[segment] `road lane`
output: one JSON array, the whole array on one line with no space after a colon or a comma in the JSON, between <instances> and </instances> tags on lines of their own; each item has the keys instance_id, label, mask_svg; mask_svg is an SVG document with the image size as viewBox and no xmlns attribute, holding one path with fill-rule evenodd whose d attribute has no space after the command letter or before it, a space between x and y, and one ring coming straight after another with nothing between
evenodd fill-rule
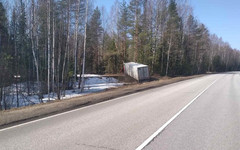
<instances>
[{"instance_id":1,"label":"road lane","mask_svg":"<svg viewBox=\"0 0 240 150\"><path fill-rule=\"evenodd\" d=\"M177 113L171 118L162 126L147 139L138 147L137 146L136 150L141 150L145 147L151 142L153 141L156 136L157 136L162 132L163 132L164 129L173 121L183 112L193 103L205 92L214 84L220 79L217 79L213 82L206 88L200 93L191 101L185 106Z\"/></svg>"},{"instance_id":2,"label":"road lane","mask_svg":"<svg viewBox=\"0 0 240 150\"><path fill-rule=\"evenodd\" d=\"M146 145L145 150L200 150L239 150L240 148L240 83L240 77L238 73L230 73L223 78L222 78L215 84L210 88L196 101L177 118L161 133L147 146Z\"/></svg>"},{"instance_id":3,"label":"road lane","mask_svg":"<svg viewBox=\"0 0 240 150\"><path fill-rule=\"evenodd\" d=\"M138 93L125 97L106 102L80 109L76 111L51 118L31 123L18 127L0 131L0 141L1 149L40 149L38 150L47 149L51 150L54 149L116 149L122 150L123 149L131 150L136 148L146 139L187 104L202 91L214 81L219 78L223 78L230 75L221 74L217 74L189 80Z\"/></svg>"}]
</instances>

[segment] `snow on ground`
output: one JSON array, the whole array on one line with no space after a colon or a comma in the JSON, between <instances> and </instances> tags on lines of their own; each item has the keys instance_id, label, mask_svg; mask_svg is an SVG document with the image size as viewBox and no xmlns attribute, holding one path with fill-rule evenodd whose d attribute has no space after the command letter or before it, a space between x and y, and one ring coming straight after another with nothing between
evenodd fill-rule
<instances>
[{"instance_id":1,"label":"snow on ground","mask_svg":"<svg viewBox=\"0 0 240 150\"><path fill-rule=\"evenodd\" d=\"M84 74L85 79L86 78L93 77L103 77L101 75L95 74ZM77 76L78 77L80 77L79 73Z\"/></svg>"},{"instance_id":2,"label":"snow on ground","mask_svg":"<svg viewBox=\"0 0 240 150\"><path fill-rule=\"evenodd\" d=\"M82 92L77 88L78 86L78 82L76 82L74 86L75 88L71 90L66 90L65 92L65 96L62 96L61 99L66 99L89 94L98 92L103 91L110 88L115 88L123 85L123 83L119 83L118 80L112 77L106 77L99 75L91 74L88 74L84 75L85 82L84 87L84 91ZM37 90L35 88L31 89L32 96L27 96L26 88L22 88L23 91L19 91L20 94L18 95L19 99L19 103L20 107L30 105L41 103L38 95L35 94L38 92L33 92ZM17 99L16 88L14 84L11 86L7 88L13 89L9 91L11 91L6 98L6 100L8 104L12 108L17 107ZM50 93L50 101L53 101L57 99L57 97L56 93ZM48 100L48 94L44 94L43 97L43 102L47 102ZM26 85L21 83L21 87L26 87Z\"/></svg>"},{"instance_id":3,"label":"snow on ground","mask_svg":"<svg viewBox=\"0 0 240 150\"><path fill-rule=\"evenodd\" d=\"M77 88L78 86L78 82L76 82L74 86L75 88L71 90L66 90L65 92L65 96L60 99L66 99L75 97L80 96L86 95L87 94L94 93L106 90L106 89L118 87L123 85L123 83L118 83L118 80L112 77L104 77L100 75L89 74L85 74L87 75L84 75L85 82L84 87L84 91L82 92ZM56 93L54 96L52 92L51 95L51 100L53 100L57 99ZM47 101L48 100L48 96L49 95L45 94L43 100L43 101ZM78 76L79 78L79 75Z\"/></svg>"}]
</instances>

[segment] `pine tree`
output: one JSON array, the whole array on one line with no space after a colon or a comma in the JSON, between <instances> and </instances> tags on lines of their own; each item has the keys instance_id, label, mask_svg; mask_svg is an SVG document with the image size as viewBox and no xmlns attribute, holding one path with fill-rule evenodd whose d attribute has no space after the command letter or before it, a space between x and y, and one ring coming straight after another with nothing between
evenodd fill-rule
<instances>
[{"instance_id":1,"label":"pine tree","mask_svg":"<svg viewBox=\"0 0 240 150\"><path fill-rule=\"evenodd\" d=\"M130 3L129 7L130 13L130 19L131 27L130 32L132 40L132 53L131 51L130 56L132 56L132 60L135 62L139 61L138 60L138 56L140 44L139 35L141 31L140 25L141 9L143 3L142 0L131 0Z\"/></svg>"},{"instance_id":2,"label":"pine tree","mask_svg":"<svg viewBox=\"0 0 240 150\"><path fill-rule=\"evenodd\" d=\"M1 1L0 4L0 110L2 110L2 108L7 109L7 107L4 94L4 87L8 85L11 81L12 77L11 66L12 56L11 58L11 53L9 53L9 48L8 44L9 44L8 40L9 36L8 31L8 23L6 15L6 11ZM3 107L2 105L3 103Z\"/></svg>"},{"instance_id":3,"label":"pine tree","mask_svg":"<svg viewBox=\"0 0 240 150\"><path fill-rule=\"evenodd\" d=\"M138 62L141 63L149 65L149 68L152 72L153 60L153 38L153 26L152 1L150 1L144 0L143 7L143 14L141 14L139 29L139 38L138 45L139 45L137 49L138 49Z\"/></svg>"},{"instance_id":4,"label":"pine tree","mask_svg":"<svg viewBox=\"0 0 240 150\"><path fill-rule=\"evenodd\" d=\"M29 48L29 40L26 30L27 32L27 20L26 16L25 3L21 0L20 0L19 11L19 15L17 21L17 34L16 38L17 42L17 55L19 59L17 59L19 66L17 72L23 77L21 78L25 78L24 80L30 79L29 78L29 71L27 71L31 68L28 68L29 64L31 57L30 59L31 52Z\"/></svg>"},{"instance_id":5,"label":"pine tree","mask_svg":"<svg viewBox=\"0 0 240 150\"><path fill-rule=\"evenodd\" d=\"M119 54L116 46L116 42L115 39L112 38L107 35L105 38L106 44L106 50L104 59L106 71L106 73L115 74L117 74L119 71L120 65L121 67L119 60L120 62L119 57L120 59Z\"/></svg>"},{"instance_id":6,"label":"pine tree","mask_svg":"<svg viewBox=\"0 0 240 150\"><path fill-rule=\"evenodd\" d=\"M167 41L166 41L168 46L167 47L167 58L166 67L166 71L165 75L168 76L170 70L170 75L174 75L177 74L180 69L179 66L179 44L181 44L180 39L180 23L181 19L178 15L177 9L177 5L175 1L176 0L170 0L170 3L168 8L169 18L167 23L166 36Z\"/></svg>"},{"instance_id":7,"label":"pine tree","mask_svg":"<svg viewBox=\"0 0 240 150\"><path fill-rule=\"evenodd\" d=\"M20 0L17 6L16 10L16 28L15 37L16 43L15 47L16 53L16 58L15 62L16 66L16 75L20 76L22 78L18 79L15 79L16 88L17 94L17 106L18 108L20 106L20 102L18 96L20 94L22 94L18 92L21 91L21 87L18 86L18 82L21 81L25 81L27 84L27 93L29 96L30 92L30 79L32 70L31 69L31 63L32 57L30 46L29 37L27 33L27 23L25 3L21 0Z\"/></svg>"},{"instance_id":8,"label":"pine tree","mask_svg":"<svg viewBox=\"0 0 240 150\"><path fill-rule=\"evenodd\" d=\"M8 26L6 14L6 11L1 1L0 3L0 53L4 51L7 47L6 42L7 44L8 38L8 30L7 26Z\"/></svg>"},{"instance_id":9,"label":"pine tree","mask_svg":"<svg viewBox=\"0 0 240 150\"><path fill-rule=\"evenodd\" d=\"M184 44L185 42L184 47L185 51L184 52L184 57L183 68L185 71L184 75L189 75L193 74L195 58L194 60L194 53L196 46L195 47L196 43L195 45L197 31L198 27L198 23L191 14L188 18L186 26L186 34L184 40L185 38Z\"/></svg>"},{"instance_id":10,"label":"pine tree","mask_svg":"<svg viewBox=\"0 0 240 150\"><path fill-rule=\"evenodd\" d=\"M155 65L153 66L156 66L153 71L155 72L153 73L159 73L164 76L165 72L164 68L166 63L165 63L167 55L166 54L166 43L164 43L165 39L166 26L167 22L168 14L168 1L166 0L160 0L162 1L157 1L156 8L156 22L155 24L156 28L155 35L155 39L156 51L155 58L153 58L155 62Z\"/></svg>"},{"instance_id":11,"label":"pine tree","mask_svg":"<svg viewBox=\"0 0 240 150\"><path fill-rule=\"evenodd\" d=\"M197 30L196 39L196 61L195 65L197 70L196 69L196 74L203 73L205 73L206 72L209 61L209 57L207 56L207 52L209 49L209 32L205 25L201 24L200 24Z\"/></svg>"},{"instance_id":12,"label":"pine tree","mask_svg":"<svg viewBox=\"0 0 240 150\"><path fill-rule=\"evenodd\" d=\"M130 19L130 13L127 4L125 0L123 0L121 4L120 5L120 15L119 19L117 23L117 28L119 36L119 42L118 40L119 46L120 60L122 67L120 68L123 68L123 63L127 61L128 61L128 52L129 42L128 35L130 27L130 22L129 17Z\"/></svg>"},{"instance_id":13,"label":"pine tree","mask_svg":"<svg viewBox=\"0 0 240 150\"><path fill-rule=\"evenodd\" d=\"M101 15L100 11L97 6L96 8L93 13L93 14L89 23L88 34L88 40L87 42L88 46L87 57L86 62L87 60L87 66L89 66L89 71L92 73L100 73L102 72L101 68L100 51L100 41L101 35L103 31L103 29L101 25L102 21L101 20Z\"/></svg>"}]
</instances>

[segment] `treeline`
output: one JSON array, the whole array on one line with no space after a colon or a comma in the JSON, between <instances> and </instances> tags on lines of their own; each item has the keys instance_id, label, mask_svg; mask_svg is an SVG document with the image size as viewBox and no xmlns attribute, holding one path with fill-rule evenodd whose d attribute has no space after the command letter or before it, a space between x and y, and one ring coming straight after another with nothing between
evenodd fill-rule
<instances>
[{"instance_id":1,"label":"treeline","mask_svg":"<svg viewBox=\"0 0 240 150\"><path fill-rule=\"evenodd\" d=\"M84 46L86 49L86 56L85 60L86 64L85 73L108 74L123 73L123 63L132 61L149 65L151 74L158 74L164 76L190 75L211 72L231 71L240 69L240 51L232 49L230 45L215 35L211 35L205 25L197 20L192 12L192 7L188 4L186 0L130 0L129 2L116 0L109 14L106 12L105 8L94 7L94 3L89 0L16 0L12 3L6 1L0 0L0 105L4 98L4 87L21 82L27 82L29 90L33 84L37 83L39 86L38 93L41 98L42 93L56 92L59 100L65 89L72 88L74 82L77 81L77 74L82 74L82 69L84 57ZM87 23L85 18L87 14Z\"/></svg>"}]
</instances>

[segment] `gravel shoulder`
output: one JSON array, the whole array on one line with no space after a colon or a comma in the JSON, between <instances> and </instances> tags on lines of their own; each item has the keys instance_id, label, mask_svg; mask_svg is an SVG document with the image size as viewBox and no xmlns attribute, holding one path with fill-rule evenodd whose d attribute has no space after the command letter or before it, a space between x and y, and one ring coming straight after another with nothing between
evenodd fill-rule
<instances>
[{"instance_id":1,"label":"gravel shoulder","mask_svg":"<svg viewBox=\"0 0 240 150\"><path fill-rule=\"evenodd\" d=\"M64 100L59 100L52 102L43 104L39 104L31 106L24 107L5 111L0 111L0 129L3 128L25 122L37 119L56 114L67 111L86 106L94 104L113 99L119 97L127 95L146 90L159 87L170 84L186 80L201 77L205 75L194 75L196 76L179 77L164 79L159 80L150 82L141 83L139 84L127 85L117 88L107 90L103 92L96 93Z\"/></svg>"}]
</instances>

